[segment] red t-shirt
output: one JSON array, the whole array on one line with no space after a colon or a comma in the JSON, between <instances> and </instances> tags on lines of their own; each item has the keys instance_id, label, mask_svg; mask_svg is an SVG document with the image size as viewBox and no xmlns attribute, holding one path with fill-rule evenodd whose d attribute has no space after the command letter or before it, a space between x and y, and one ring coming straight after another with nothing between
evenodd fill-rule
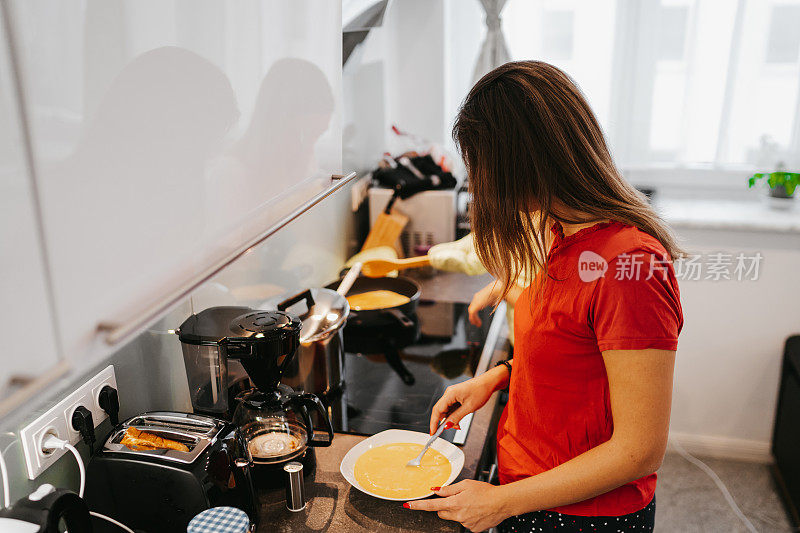
<instances>
[{"instance_id":1,"label":"red t-shirt","mask_svg":"<svg viewBox=\"0 0 800 533\"><path fill-rule=\"evenodd\" d=\"M515 305L515 347L509 401L499 424L497 441L500 482L504 484L535 475L553 468L610 439L613 431L608 380L601 352L614 349L654 349L675 350L683 321L678 286L673 269L664 248L656 239L633 227L617 222L595 224L564 238L560 224L552 225L555 238L549 253L549 275L536 277L531 288L525 289ZM654 496L656 477L654 473L588 500L552 509L561 513L584 516L617 516L638 511L646 506Z\"/></svg>"}]
</instances>

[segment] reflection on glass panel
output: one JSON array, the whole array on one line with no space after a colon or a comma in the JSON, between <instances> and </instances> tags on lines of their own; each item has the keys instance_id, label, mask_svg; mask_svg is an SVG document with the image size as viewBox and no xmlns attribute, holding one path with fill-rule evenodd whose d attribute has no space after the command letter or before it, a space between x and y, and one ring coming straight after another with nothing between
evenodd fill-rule
<instances>
[{"instance_id":1,"label":"reflection on glass panel","mask_svg":"<svg viewBox=\"0 0 800 533\"><path fill-rule=\"evenodd\" d=\"M55 290L68 354L81 354L93 348L98 321L122 321L153 306L187 280L193 278L328 185L331 174L341 172L340 111L340 6L327 0L201 1L171 0L67 0L54 4L48 0L14 1L18 22L36 161L41 174L41 189L48 249L52 255Z\"/></svg>"},{"instance_id":2,"label":"reflection on glass panel","mask_svg":"<svg viewBox=\"0 0 800 533\"><path fill-rule=\"evenodd\" d=\"M206 297L202 300L195 298L195 309L199 310L212 305L244 305L257 306L265 300L281 294L296 293L300 290L312 287L320 287L337 279L348 255L348 239L352 234L349 195L345 193L331 197L309 211L310 216L301 218L290 224L282 231L255 248L217 276L214 283L198 292Z\"/></svg>"},{"instance_id":3,"label":"reflection on glass panel","mask_svg":"<svg viewBox=\"0 0 800 533\"><path fill-rule=\"evenodd\" d=\"M253 111L242 135L208 165L207 212L221 212L219 217L212 217L212 221L239 224L237 213L253 212L267 199L290 195L293 187L314 174L316 165L314 149L321 135L328 129L335 108L332 90L322 70L309 61L286 57L274 63L261 82ZM220 227L223 231L231 228Z\"/></svg>"},{"instance_id":4,"label":"reflection on glass panel","mask_svg":"<svg viewBox=\"0 0 800 533\"><path fill-rule=\"evenodd\" d=\"M0 14L0 259L0 298L3 308L0 318L0 338L4 341L0 358L0 402L59 363L59 354L46 281L46 273L40 243L29 175L25 161L23 136L17 111L16 93L13 86L5 35L2 30L2 19Z\"/></svg>"}]
</instances>

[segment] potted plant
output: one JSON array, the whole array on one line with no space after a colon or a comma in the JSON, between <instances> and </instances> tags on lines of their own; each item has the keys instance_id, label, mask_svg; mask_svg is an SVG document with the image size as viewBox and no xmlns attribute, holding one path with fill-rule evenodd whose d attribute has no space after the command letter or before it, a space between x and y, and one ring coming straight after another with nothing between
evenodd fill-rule
<instances>
[{"instance_id":1,"label":"potted plant","mask_svg":"<svg viewBox=\"0 0 800 533\"><path fill-rule=\"evenodd\" d=\"M760 179L765 178L769 187L769 195L772 199L787 200L791 200L798 185L800 185L800 173L796 172L789 172L781 170L768 173L756 173L749 178L748 185L751 189Z\"/></svg>"}]
</instances>

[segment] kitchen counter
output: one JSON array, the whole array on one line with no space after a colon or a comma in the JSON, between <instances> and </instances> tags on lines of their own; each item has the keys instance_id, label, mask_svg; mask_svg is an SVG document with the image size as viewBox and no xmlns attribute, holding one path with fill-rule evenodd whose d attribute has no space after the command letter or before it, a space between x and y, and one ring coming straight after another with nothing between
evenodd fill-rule
<instances>
[{"instance_id":1,"label":"kitchen counter","mask_svg":"<svg viewBox=\"0 0 800 533\"><path fill-rule=\"evenodd\" d=\"M757 200L745 200L662 198L657 197L653 204L661 216L673 227L693 229L762 232L784 234L800 234L800 212L797 207L797 202L792 200L775 200L765 196ZM783 209L774 209L775 202L786 207Z\"/></svg>"},{"instance_id":2,"label":"kitchen counter","mask_svg":"<svg viewBox=\"0 0 800 533\"><path fill-rule=\"evenodd\" d=\"M261 491L260 496L260 517L259 532L366 531L419 532L440 532L461 531L460 524L439 519L435 513L407 510L398 502L382 500L369 496L350 486L339 471L340 462L351 447L368 437L337 433L330 448L316 448L317 466L316 472L305 480L307 506L302 512L292 513L286 509L284 490ZM498 406L498 394L494 394L486 405L475 413L465 444L461 448L465 455L465 464L458 480L475 478L482 468L482 455ZM423 296L435 290L438 298L445 291L469 300L473 292L487 282L479 277L467 278L460 275L440 275L427 280L420 280L423 285ZM508 357L507 326L503 325L503 330L493 353L490 368L498 361Z\"/></svg>"}]
</instances>

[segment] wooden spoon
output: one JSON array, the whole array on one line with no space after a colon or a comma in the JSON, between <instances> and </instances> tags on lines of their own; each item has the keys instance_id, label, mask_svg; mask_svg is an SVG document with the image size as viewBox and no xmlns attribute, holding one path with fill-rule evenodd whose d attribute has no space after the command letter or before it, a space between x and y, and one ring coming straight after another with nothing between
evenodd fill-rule
<instances>
[{"instance_id":1,"label":"wooden spoon","mask_svg":"<svg viewBox=\"0 0 800 533\"><path fill-rule=\"evenodd\" d=\"M386 259L377 259L364 261L361 270L365 276L374 278L381 277L395 270L401 270L426 266L430 264L428 256L420 256L411 258L390 260Z\"/></svg>"}]
</instances>

